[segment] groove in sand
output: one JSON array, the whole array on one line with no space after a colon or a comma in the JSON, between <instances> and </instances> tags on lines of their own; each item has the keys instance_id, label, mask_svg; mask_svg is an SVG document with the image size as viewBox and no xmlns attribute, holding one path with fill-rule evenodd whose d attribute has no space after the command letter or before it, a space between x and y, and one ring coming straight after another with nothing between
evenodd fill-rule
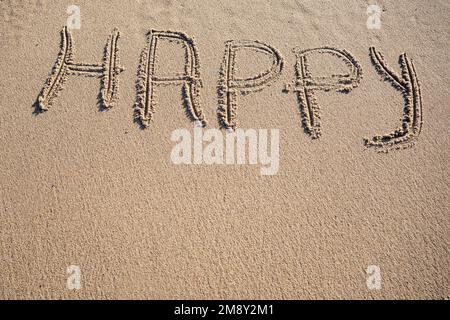
<instances>
[{"instance_id":1,"label":"groove in sand","mask_svg":"<svg viewBox=\"0 0 450 320\"><path fill-rule=\"evenodd\" d=\"M287 84L285 91L292 91L296 92L298 104L302 120L302 125L306 133L314 139L320 138L321 132L321 108L317 101L316 94L317 90L328 91L333 90L340 92L347 93L358 86L362 77L362 68L355 58L351 54L345 50L329 47L322 47L313 49L303 50L297 47L293 50L297 58L297 62L295 66L295 71L296 79L293 84ZM308 62L308 56L314 53L334 55L343 61L349 69L350 74L333 74L328 77L313 77L310 72Z\"/></svg>"},{"instance_id":2,"label":"groove in sand","mask_svg":"<svg viewBox=\"0 0 450 320\"><path fill-rule=\"evenodd\" d=\"M187 116L194 121L200 121L203 126L207 125L203 114L199 97L202 84L200 76L200 66L198 53L193 39L181 32L163 31L159 31L151 30L147 36L147 44L141 54L138 70L138 80L136 84L137 91L135 107L135 116L142 126L144 128L148 127L153 117L157 103L154 94L154 86L159 85L182 85L182 97ZM181 44L185 52L184 70L184 74L180 75L167 76L155 76L155 66L157 47L158 41L169 41Z\"/></svg>"},{"instance_id":3,"label":"groove in sand","mask_svg":"<svg viewBox=\"0 0 450 320\"><path fill-rule=\"evenodd\" d=\"M262 42L258 41L240 40L242 41L231 40L226 43L225 53L219 74L217 90L218 94L218 109L217 114L219 122L222 128L232 130L236 129L237 123L237 101L236 103L238 93L245 94L259 91L272 83L281 73L283 66L283 60L281 54L274 48ZM235 76L235 63L236 51L244 49L248 49L268 55L272 57L272 64L269 68L258 74L252 77L240 79Z\"/></svg>"},{"instance_id":4,"label":"groove in sand","mask_svg":"<svg viewBox=\"0 0 450 320\"><path fill-rule=\"evenodd\" d=\"M101 78L100 96L100 105L104 108L111 108L117 100L118 96L118 75L125 70L117 66L118 62L118 49L117 44L120 34L116 28L113 33L108 39L104 52L103 60L102 64L83 63L81 62L77 63L73 62L74 51L72 35L66 26L61 32L61 49L56 62L51 73L37 99L37 106L39 111L46 111L52 106L59 92L63 90L63 85L66 81L68 76L72 75L90 77L97 77Z\"/></svg>"},{"instance_id":5,"label":"groove in sand","mask_svg":"<svg viewBox=\"0 0 450 320\"><path fill-rule=\"evenodd\" d=\"M399 58L399 62L402 74L398 75L386 63L382 54L372 47L370 49L370 56L377 72L396 89L401 92L405 102L403 113L401 128L394 131L388 134L375 136L370 139L364 139L364 143L366 147L374 147L380 152L387 152L393 149L400 149L412 147L417 140L422 128L422 100L419 81L417 75L414 64L405 53L401 54Z\"/></svg>"}]
</instances>

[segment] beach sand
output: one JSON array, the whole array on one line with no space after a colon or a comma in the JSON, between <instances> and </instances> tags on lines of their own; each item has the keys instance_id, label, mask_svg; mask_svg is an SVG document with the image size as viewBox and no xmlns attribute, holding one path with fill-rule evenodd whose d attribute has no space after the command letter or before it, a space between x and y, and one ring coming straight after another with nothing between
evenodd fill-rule
<instances>
[{"instance_id":1,"label":"beach sand","mask_svg":"<svg viewBox=\"0 0 450 320\"><path fill-rule=\"evenodd\" d=\"M421 1L381 1L381 29L367 29L367 7L376 1L347 0L325 1L306 0L254 1L174 1L170 0L128 1L41 1L0 0L0 299L416 299L450 299L450 149L449 24L450 4L447 0ZM155 86L152 98L156 103L150 124L144 130L136 116L136 84L141 56L150 30L181 32L194 38L202 84L198 96L207 129L221 128L217 115L219 74L227 40L257 40L276 49L283 59L281 74L257 92L235 96L237 128L279 129L279 171L273 175L260 175L260 165L175 165L171 160L171 133L179 128L193 131L192 118L186 117L180 85ZM294 82L296 59L293 48L303 50L324 47L349 51L361 68L363 78L346 95L335 90L314 92L321 116L321 137L315 140L305 131L296 92L284 92L285 85ZM61 46L61 32L68 18L67 7L74 4L80 8L81 28L69 31L73 38L73 61L101 68L104 48L115 27L119 30L118 61L115 88L105 94L118 94L108 111L98 102L102 79L69 75L46 112L37 113L36 101L56 62ZM393 132L402 126L405 103L401 92L377 72L368 49L372 47L383 54L386 64L402 78L399 56L406 53L420 82L420 93L413 87L409 93L422 101L421 110L415 109L416 128L411 124L415 144L409 148L365 147L364 139ZM162 41L155 61L157 74L182 73L186 57L180 44ZM237 54L234 77L247 78L264 71L272 62L263 53ZM320 52L308 65L314 75L347 72L340 59ZM67 267L77 265L81 272L81 289L69 291ZM381 289L370 290L367 268L372 265L380 267Z\"/></svg>"}]
</instances>

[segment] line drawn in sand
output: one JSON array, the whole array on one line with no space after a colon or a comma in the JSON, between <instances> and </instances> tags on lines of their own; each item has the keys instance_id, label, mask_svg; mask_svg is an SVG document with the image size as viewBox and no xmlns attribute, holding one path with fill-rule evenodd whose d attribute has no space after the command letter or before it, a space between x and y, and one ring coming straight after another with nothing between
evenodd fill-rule
<instances>
[{"instance_id":1,"label":"line drawn in sand","mask_svg":"<svg viewBox=\"0 0 450 320\"><path fill-rule=\"evenodd\" d=\"M138 79L136 84L137 94L135 106L135 117L144 129L148 127L153 117L157 103L155 99L154 91L154 87L158 85L182 85L182 97L187 116L193 121L199 121L203 127L206 123L201 106L199 94L202 83L200 75L200 65L198 53L193 39L181 32L161 31L152 30L147 35L147 44L141 54L138 72ZM170 76L155 76L155 64L158 41L168 41L177 43L182 45L185 51L185 57L184 70L183 74L177 74Z\"/></svg>"},{"instance_id":2,"label":"line drawn in sand","mask_svg":"<svg viewBox=\"0 0 450 320\"><path fill-rule=\"evenodd\" d=\"M118 98L118 75L125 70L119 66L118 49L117 43L120 36L120 32L116 28L108 38L104 51L102 64L97 64L77 63L73 61L74 51L72 35L68 28L65 26L61 32L61 49L56 62L50 75L37 99L36 104L37 111L47 111L53 104L69 75L75 75L101 78L101 84L99 98L99 103L102 108L109 109L114 105Z\"/></svg>"},{"instance_id":3,"label":"line drawn in sand","mask_svg":"<svg viewBox=\"0 0 450 320\"><path fill-rule=\"evenodd\" d=\"M283 66L283 60L281 54L274 48L264 43L258 41L240 40L231 40L226 42L226 47L224 56L219 75L219 79L217 88L219 105L217 113L219 122L222 128L229 130L234 130L237 125L236 115L237 113L237 98L238 94L246 94L259 91L273 82L281 73ZM247 78L237 78L235 75L235 60L237 51L246 49L252 50L272 56L273 61L270 68L253 77Z\"/></svg>"},{"instance_id":4,"label":"line drawn in sand","mask_svg":"<svg viewBox=\"0 0 450 320\"><path fill-rule=\"evenodd\" d=\"M294 48L293 51L296 56L296 61L295 70L296 80L292 83L286 84L284 92L296 92L298 103L302 119L302 124L306 133L314 139L320 138L321 132L321 109L317 101L315 92L320 90L325 91L335 90L342 93L347 93L358 86L362 77L362 68L355 58L348 51L329 47L318 48L303 50L299 48ZM314 53L333 55L341 59L349 69L349 74L334 74L329 77L316 77L312 76L308 63L308 57Z\"/></svg>"},{"instance_id":5,"label":"line drawn in sand","mask_svg":"<svg viewBox=\"0 0 450 320\"><path fill-rule=\"evenodd\" d=\"M396 89L402 93L405 103L403 110L402 124L401 129L397 129L391 133L380 136L376 136L370 139L364 139L364 143L366 147L374 147L380 152L387 152L392 149L400 149L412 147L417 140L422 128L422 100L419 81L417 75L414 64L409 57L407 57L406 53L402 53L399 58L399 62L402 72L401 76L391 69L386 63L382 54L373 47L369 49L370 56L377 72Z\"/></svg>"}]
</instances>

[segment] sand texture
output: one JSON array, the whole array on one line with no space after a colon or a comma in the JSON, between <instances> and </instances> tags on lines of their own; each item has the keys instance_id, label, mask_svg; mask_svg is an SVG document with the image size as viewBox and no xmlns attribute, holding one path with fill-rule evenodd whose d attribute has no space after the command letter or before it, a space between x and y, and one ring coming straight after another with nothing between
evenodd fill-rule
<instances>
[{"instance_id":1,"label":"sand texture","mask_svg":"<svg viewBox=\"0 0 450 320\"><path fill-rule=\"evenodd\" d=\"M450 299L450 126L449 1L281 0L219 0L203 1L162 0L90 1L0 0L0 299ZM228 131L247 129L279 129L279 169L273 176L260 174L260 164L175 164L171 157L175 129ZM381 28L369 30L367 9L372 3L381 6ZM81 268L81 289L67 288L68 266ZM369 289L367 267L373 265L380 267L381 289ZM67 25L69 5L80 7L80 30Z\"/></svg>"}]
</instances>

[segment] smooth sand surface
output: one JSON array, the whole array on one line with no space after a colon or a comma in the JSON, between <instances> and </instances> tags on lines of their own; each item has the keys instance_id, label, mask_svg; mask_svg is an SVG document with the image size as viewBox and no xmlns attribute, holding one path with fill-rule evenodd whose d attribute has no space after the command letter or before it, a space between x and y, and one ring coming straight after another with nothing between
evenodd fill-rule
<instances>
[{"instance_id":1,"label":"smooth sand surface","mask_svg":"<svg viewBox=\"0 0 450 320\"><path fill-rule=\"evenodd\" d=\"M450 5L447 0L419 1L378 1L382 9L380 30L368 30L366 8L372 1L303 1L173 1L169 0L129 1L41 1L0 0L0 298L109 299L320 299L324 298L401 299L445 299L450 297L450 150L449 23ZM150 125L144 130L135 120L137 73L148 30L178 31L195 38L203 86L200 90L201 108L208 128L220 128L217 117L219 72L227 40L258 40L277 49L284 61L281 75L262 91L236 96L238 127L280 129L280 169L274 176L261 176L259 165L173 165L170 156L173 147L171 132L180 128L193 129L183 105L180 85L156 86L153 99L157 102ZM303 127L296 94L283 92L285 84L294 82L296 58L292 48L309 49L327 46L348 51L359 62L364 78L347 94L319 91L314 93L321 110L321 137L313 140ZM108 111L99 111L100 79L69 75L48 111L36 115L34 105L57 59L61 43L60 33L68 17L65 9L73 3L81 8L81 30L72 30L75 61L102 66L104 46L115 27L122 33L118 43L120 65L125 70L118 76L117 99ZM399 57L404 51L413 62L420 85L422 127L413 146L383 153L364 145L364 139L401 129L405 103L402 93L376 71L368 49L373 46L384 55L385 63L401 77ZM179 44L161 41L155 69L170 75L183 68L184 54ZM270 63L266 56L253 53L236 57L236 77L252 76L264 70ZM338 60L320 54L309 62L316 75L347 70ZM81 268L81 290L66 289L66 268L72 264ZM366 269L370 265L380 266L382 289L368 290Z\"/></svg>"}]
</instances>

